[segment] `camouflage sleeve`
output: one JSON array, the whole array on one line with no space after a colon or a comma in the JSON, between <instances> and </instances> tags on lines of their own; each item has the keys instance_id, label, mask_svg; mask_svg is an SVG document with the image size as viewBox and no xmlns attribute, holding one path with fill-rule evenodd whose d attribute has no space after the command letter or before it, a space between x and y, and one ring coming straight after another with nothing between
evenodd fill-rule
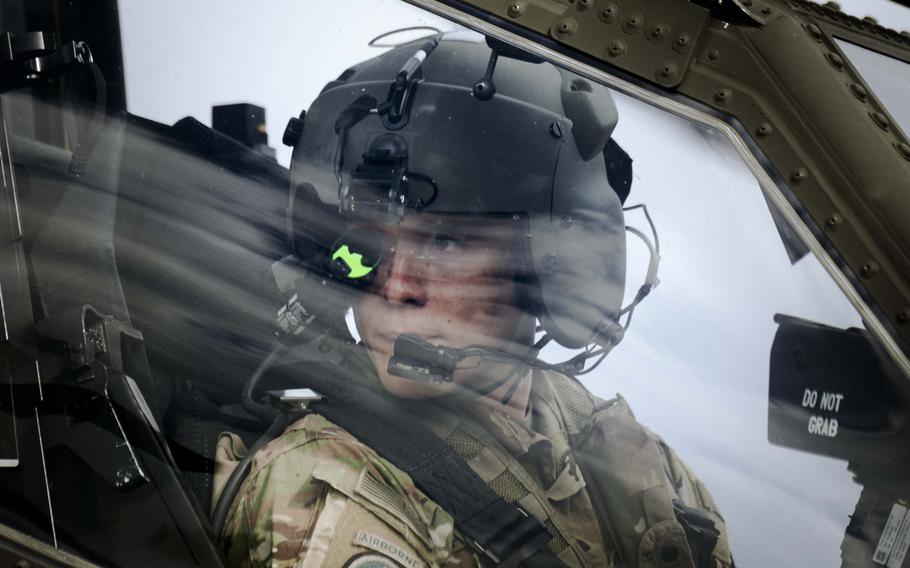
<instances>
[{"instance_id":1,"label":"camouflage sleeve","mask_svg":"<svg viewBox=\"0 0 910 568\"><path fill-rule=\"evenodd\" d=\"M384 460L349 434L318 415L309 415L293 425L280 437L265 447L254 459L251 471L234 502L222 538L230 566L310 567L373 566L403 566L410 568L440 565L452 555L454 527L451 517L416 489L408 476Z\"/></svg>"},{"instance_id":2,"label":"camouflage sleeve","mask_svg":"<svg viewBox=\"0 0 910 568\"><path fill-rule=\"evenodd\" d=\"M706 513L713 521L720 534L713 551L713 556L716 568L731 568L733 564L732 555L729 543L726 524L713 498L704 483L696 476L692 470L664 440L658 436L654 435L666 461L667 469L667 474L674 484L678 495L685 505L695 508Z\"/></svg>"}]
</instances>

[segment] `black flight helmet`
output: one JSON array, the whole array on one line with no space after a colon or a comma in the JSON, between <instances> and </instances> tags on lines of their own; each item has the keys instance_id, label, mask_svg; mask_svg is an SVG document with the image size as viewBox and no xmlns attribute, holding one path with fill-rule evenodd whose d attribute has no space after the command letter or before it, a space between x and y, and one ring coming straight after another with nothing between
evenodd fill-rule
<instances>
[{"instance_id":1,"label":"black flight helmet","mask_svg":"<svg viewBox=\"0 0 910 568\"><path fill-rule=\"evenodd\" d=\"M545 331L562 346L574 349L595 343L614 345L622 336L618 323L624 292L626 253L623 203L631 184L631 160L610 137L618 119L614 103L606 87L480 35L458 32L426 38L400 46L349 69L325 87L306 113L292 120L288 142L294 145L288 224L292 250L299 261L325 278L367 288L384 256L381 237L349 230L354 225L400 222L404 216L430 212L443 214L496 215L520 224L527 237L522 259L530 273L527 301Z\"/></svg>"}]
</instances>

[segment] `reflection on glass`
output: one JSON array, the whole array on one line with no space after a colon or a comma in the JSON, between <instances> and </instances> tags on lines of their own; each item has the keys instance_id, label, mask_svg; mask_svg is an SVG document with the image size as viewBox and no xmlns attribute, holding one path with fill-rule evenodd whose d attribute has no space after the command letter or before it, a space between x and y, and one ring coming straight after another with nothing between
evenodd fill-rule
<instances>
[{"instance_id":1,"label":"reflection on glass","mask_svg":"<svg viewBox=\"0 0 910 568\"><path fill-rule=\"evenodd\" d=\"M861 566L902 562L901 527L905 517L907 379L890 367L863 329L862 320L814 257L800 255L749 171L726 138L467 30L429 37L420 29L399 46L367 47L378 33L418 24L449 31L457 26L398 3L351 16L362 25L301 37L298 23L343 17L334 5L301 5L260 15L276 26L274 56L293 60L273 75L243 40L205 49L160 50L160 37L138 29L169 29L185 42L184 22L224 29L248 16L241 10L178 6L148 10L126 2L123 13L131 115L108 117L81 176L67 172L91 114L52 96L4 95L24 226L23 262L0 266L29 284L37 343L24 359L0 359L0 370L13 379L18 441L42 435L42 445L20 443L19 463L0 470L2 495L19 495L3 512L1 522L105 564L121 564L138 553L163 565L210 557L222 545L233 562L323 560L326 565L436 565L455 558L468 567L516 552L507 523L545 565L635 565L641 553L671 563L690 557L702 566L759 566ZM64 116L70 144L51 143L30 125ZM265 116L277 132L293 116L286 139L294 148L270 149ZM467 472L471 499L451 472ZM204 539L207 522L219 527L217 542ZM10 427L0 431L4 452Z\"/></svg>"}]
</instances>

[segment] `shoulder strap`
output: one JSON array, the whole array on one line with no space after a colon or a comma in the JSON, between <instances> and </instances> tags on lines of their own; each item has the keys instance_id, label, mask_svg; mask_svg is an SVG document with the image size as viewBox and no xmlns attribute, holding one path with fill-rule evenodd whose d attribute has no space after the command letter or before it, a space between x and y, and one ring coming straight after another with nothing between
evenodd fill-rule
<instances>
[{"instance_id":1,"label":"shoulder strap","mask_svg":"<svg viewBox=\"0 0 910 568\"><path fill-rule=\"evenodd\" d=\"M433 423L442 425L439 429L429 426L449 446L475 471L488 486L509 502L516 504L540 520L550 533L548 550L567 564L580 567L594 565L584 546L576 539L571 528L571 523L554 509L549 493L501 443L490 431L471 419L436 405L433 409L435 415Z\"/></svg>"},{"instance_id":2,"label":"shoulder strap","mask_svg":"<svg viewBox=\"0 0 910 568\"><path fill-rule=\"evenodd\" d=\"M444 442L427 429L421 421L405 412L385 395L348 381L313 380L309 386L324 396L323 400L311 404L311 408L347 431L411 477L417 487L451 515L468 545L500 566L533 568L548 566L566 566L546 549L550 536L545 526L515 505L508 503L489 488L471 468Z\"/></svg>"}]
</instances>

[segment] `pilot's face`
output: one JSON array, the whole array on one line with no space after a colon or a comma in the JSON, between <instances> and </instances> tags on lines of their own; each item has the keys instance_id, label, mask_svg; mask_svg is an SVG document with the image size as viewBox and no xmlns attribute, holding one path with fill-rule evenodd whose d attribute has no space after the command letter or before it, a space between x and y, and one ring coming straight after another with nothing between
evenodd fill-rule
<instances>
[{"instance_id":1,"label":"pilot's face","mask_svg":"<svg viewBox=\"0 0 910 568\"><path fill-rule=\"evenodd\" d=\"M427 398L449 393L463 386L480 390L506 378L513 370L513 365L468 358L459 365L452 384L417 381L388 374L388 363L398 336L405 333L415 334L435 345L458 347L477 345L522 354L533 341L534 318L521 309L519 302L518 264L523 233L520 221L424 214L408 215L400 225L381 228L395 245L382 267L381 285L374 293L366 294L354 307L356 325L384 387L394 395L406 398Z\"/></svg>"}]
</instances>

